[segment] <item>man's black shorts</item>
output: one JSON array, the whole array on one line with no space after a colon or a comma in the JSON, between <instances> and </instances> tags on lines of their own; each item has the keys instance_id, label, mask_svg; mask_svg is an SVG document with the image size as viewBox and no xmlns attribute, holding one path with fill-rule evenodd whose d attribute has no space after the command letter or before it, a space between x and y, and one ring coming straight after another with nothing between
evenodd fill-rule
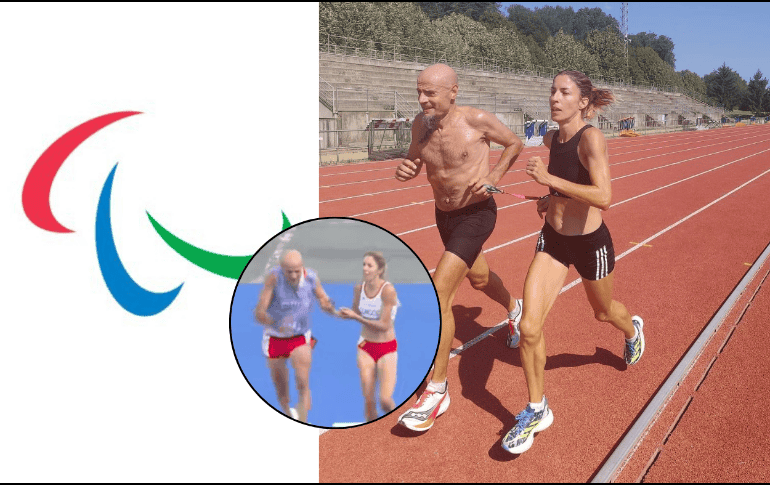
<instances>
[{"instance_id":1,"label":"man's black shorts","mask_svg":"<svg viewBox=\"0 0 770 485\"><path fill-rule=\"evenodd\" d=\"M495 227L497 214L497 207L493 197L485 200L462 208L447 212L435 208L436 222L441 238L446 250L458 255L470 269L481 251L483 243L488 239Z\"/></svg>"}]
</instances>

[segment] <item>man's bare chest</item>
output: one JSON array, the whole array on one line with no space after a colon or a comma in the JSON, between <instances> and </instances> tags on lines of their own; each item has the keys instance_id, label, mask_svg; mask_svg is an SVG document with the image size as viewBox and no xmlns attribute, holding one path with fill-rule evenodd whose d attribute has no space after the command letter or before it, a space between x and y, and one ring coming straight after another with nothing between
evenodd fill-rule
<instances>
[{"instance_id":1,"label":"man's bare chest","mask_svg":"<svg viewBox=\"0 0 770 485\"><path fill-rule=\"evenodd\" d=\"M465 129L446 129L435 131L426 137L420 147L420 158L427 163L429 167L437 169L447 169L458 168L470 163L474 164L488 153L489 145L485 138L477 130Z\"/></svg>"}]
</instances>

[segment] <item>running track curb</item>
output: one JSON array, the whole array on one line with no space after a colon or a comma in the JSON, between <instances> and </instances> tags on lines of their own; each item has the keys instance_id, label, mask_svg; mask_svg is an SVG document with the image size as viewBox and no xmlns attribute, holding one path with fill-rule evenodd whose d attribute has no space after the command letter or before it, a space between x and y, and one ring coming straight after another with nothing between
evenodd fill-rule
<instances>
[{"instance_id":1,"label":"running track curb","mask_svg":"<svg viewBox=\"0 0 770 485\"><path fill-rule=\"evenodd\" d=\"M607 483L615 479L621 468L633 452L637 443L665 405L669 396L686 376L704 348L712 336L722 324L725 318L745 289L770 255L770 242L706 326L692 346L661 387L625 436L595 476L591 483Z\"/></svg>"}]
</instances>

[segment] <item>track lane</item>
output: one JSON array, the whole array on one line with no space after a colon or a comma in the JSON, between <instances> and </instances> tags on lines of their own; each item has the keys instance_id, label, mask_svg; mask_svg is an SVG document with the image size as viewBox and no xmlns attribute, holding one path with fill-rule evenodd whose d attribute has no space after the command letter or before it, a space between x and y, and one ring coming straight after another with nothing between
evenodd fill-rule
<instances>
[{"instance_id":1,"label":"track lane","mask_svg":"<svg viewBox=\"0 0 770 485\"><path fill-rule=\"evenodd\" d=\"M554 475L553 471L571 468L589 476L592 470L580 463L601 461L633 417L635 407L639 411L654 390L654 382L626 382L639 367L618 374L622 352L616 332L607 325L594 323L582 290L576 288L562 294L547 322L549 361L548 392L557 420L561 419L573 441L553 436L553 443L545 443L552 428L537 437L535 447L544 444L545 455L531 451L514 460L500 458L499 439L491 440L495 429L506 430L521 405L523 374L516 368L518 358L504 347L504 332L498 332L450 361L450 384L454 391L452 408L428 434L408 439L397 436L401 430L381 421L360 429L365 439L360 446L387 451L392 457L387 471L377 467L382 454L377 452L374 463L364 456L350 464L362 478L368 476L363 469L371 470L379 480L509 480L513 465L518 480L578 480L581 474ZM700 303L691 316L683 315L674 335L658 334L655 326L645 325L664 357L660 363L653 356L643 377L648 381L662 379L675 362L676 354L687 346L713 299L709 295L724 291L746 268L735 268L732 260L745 258L758 234L749 232L738 244L731 242L736 233L746 232L748 215L740 209L770 188L766 177L740 191L745 195L725 198L721 210L706 210L662 236L649 248L643 247L618 262L616 297L630 306L631 302L648 312L645 321L664 321L681 310L681 305L672 305L672 297L685 295L693 304ZM762 167L769 168L766 160L733 163L729 174L681 183L677 190L660 190L655 197L643 197L607 211L605 219L613 234L617 254L622 252L622 239L635 240L656 228L660 230L704 200L730 183L748 179ZM456 346L500 321L500 314L491 303L464 283L453 307L459 322ZM596 416L584 417L586 409L594 409L596 396L575 398L573 380L582 388L602 387L604 394L635 397L606 420L606 429L619 430L616 436L598 436L599 444L585 445L577 436L591 435ZM531 259L535 239L528 245L515 245L486 254L492 268L505 268L504 280L510 289L521 288L525 267ZM729 247L732 258L720 259L710 266L702 264L682 277L681 269L720 245ZM323 463L340 458L330 440L337 432L330 432L321 437L321 481L331 476L344 481L344 474L327 475ZM457 456L444 443L453 443L465 439L469 450ZM660 267L660 254L669 254L669 263L660 275L647 270ZM720 237L705 242L701 231L712 232L716 226L721 230ZM691 233L690 250L681 251L681 234ZM424 244L435 244L438 236L427 229ZM656 295L648 289L667 286L672 289ZM500 389L514 388L510 401ZM346 436L355 442L353 430L345 430ZM572 324L578 313L584 325ZM529 473L539 467L552 473ZM529 458L541 460L526 467ZM693 231L695 221L706 221ZM729 216L715 217L711 214L723 212ZM691 296L693 287L704 290ZM576 276L572 268L566 282ZM500 214L497 233L505 215ZM536 229L542 222L534 216ZM398 456L393 458L394 446L398 448ZM760 236L766 234L752 224ZM559 339L563 327L569 331ZM720 271L720 277L714 278L713 271ZM371 425L382 429L368 431Z\"/></svg>"}]
</instances>

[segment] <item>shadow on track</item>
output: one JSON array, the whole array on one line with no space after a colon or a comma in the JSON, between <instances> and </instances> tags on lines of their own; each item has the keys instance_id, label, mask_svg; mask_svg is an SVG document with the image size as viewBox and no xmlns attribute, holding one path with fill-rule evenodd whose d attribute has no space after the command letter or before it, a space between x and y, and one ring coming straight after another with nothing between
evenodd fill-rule
<instances>
[{"instance_id":1,"label":"shadow on track","mask_svg":"<svg viewBox=\"0 0 770 485\"><path fill-rule=\"evenodd\" d=\"M502 404L498 396L502 396L512 391L521 393L523 405L526 398L526 387L518 390L504 389L487 389L488 380L497 359L511 367L503 372L520 373L521 363L519 350L507 348L507 329L501 329L485 338L483 346L477 345L463 351L458 368L459 377L462 389L462 396L498 419L502 425L497 434L502 437L515 423L515 415L520 409L511 411ZM626 364L623 358L603 348L597 347L593 355L583 355L564 353L547 356L545 371L563 368L597 364L611 367L619 371L626 370ZM475 319L482 311L478 308L468 308L454 305L453 309L456 325L456 337L461 341L465 342L484 332L487 328L477 323ZM490 457L510 460L510 454L499 455L495 451Z\"/></svg>"}]
</instances>

